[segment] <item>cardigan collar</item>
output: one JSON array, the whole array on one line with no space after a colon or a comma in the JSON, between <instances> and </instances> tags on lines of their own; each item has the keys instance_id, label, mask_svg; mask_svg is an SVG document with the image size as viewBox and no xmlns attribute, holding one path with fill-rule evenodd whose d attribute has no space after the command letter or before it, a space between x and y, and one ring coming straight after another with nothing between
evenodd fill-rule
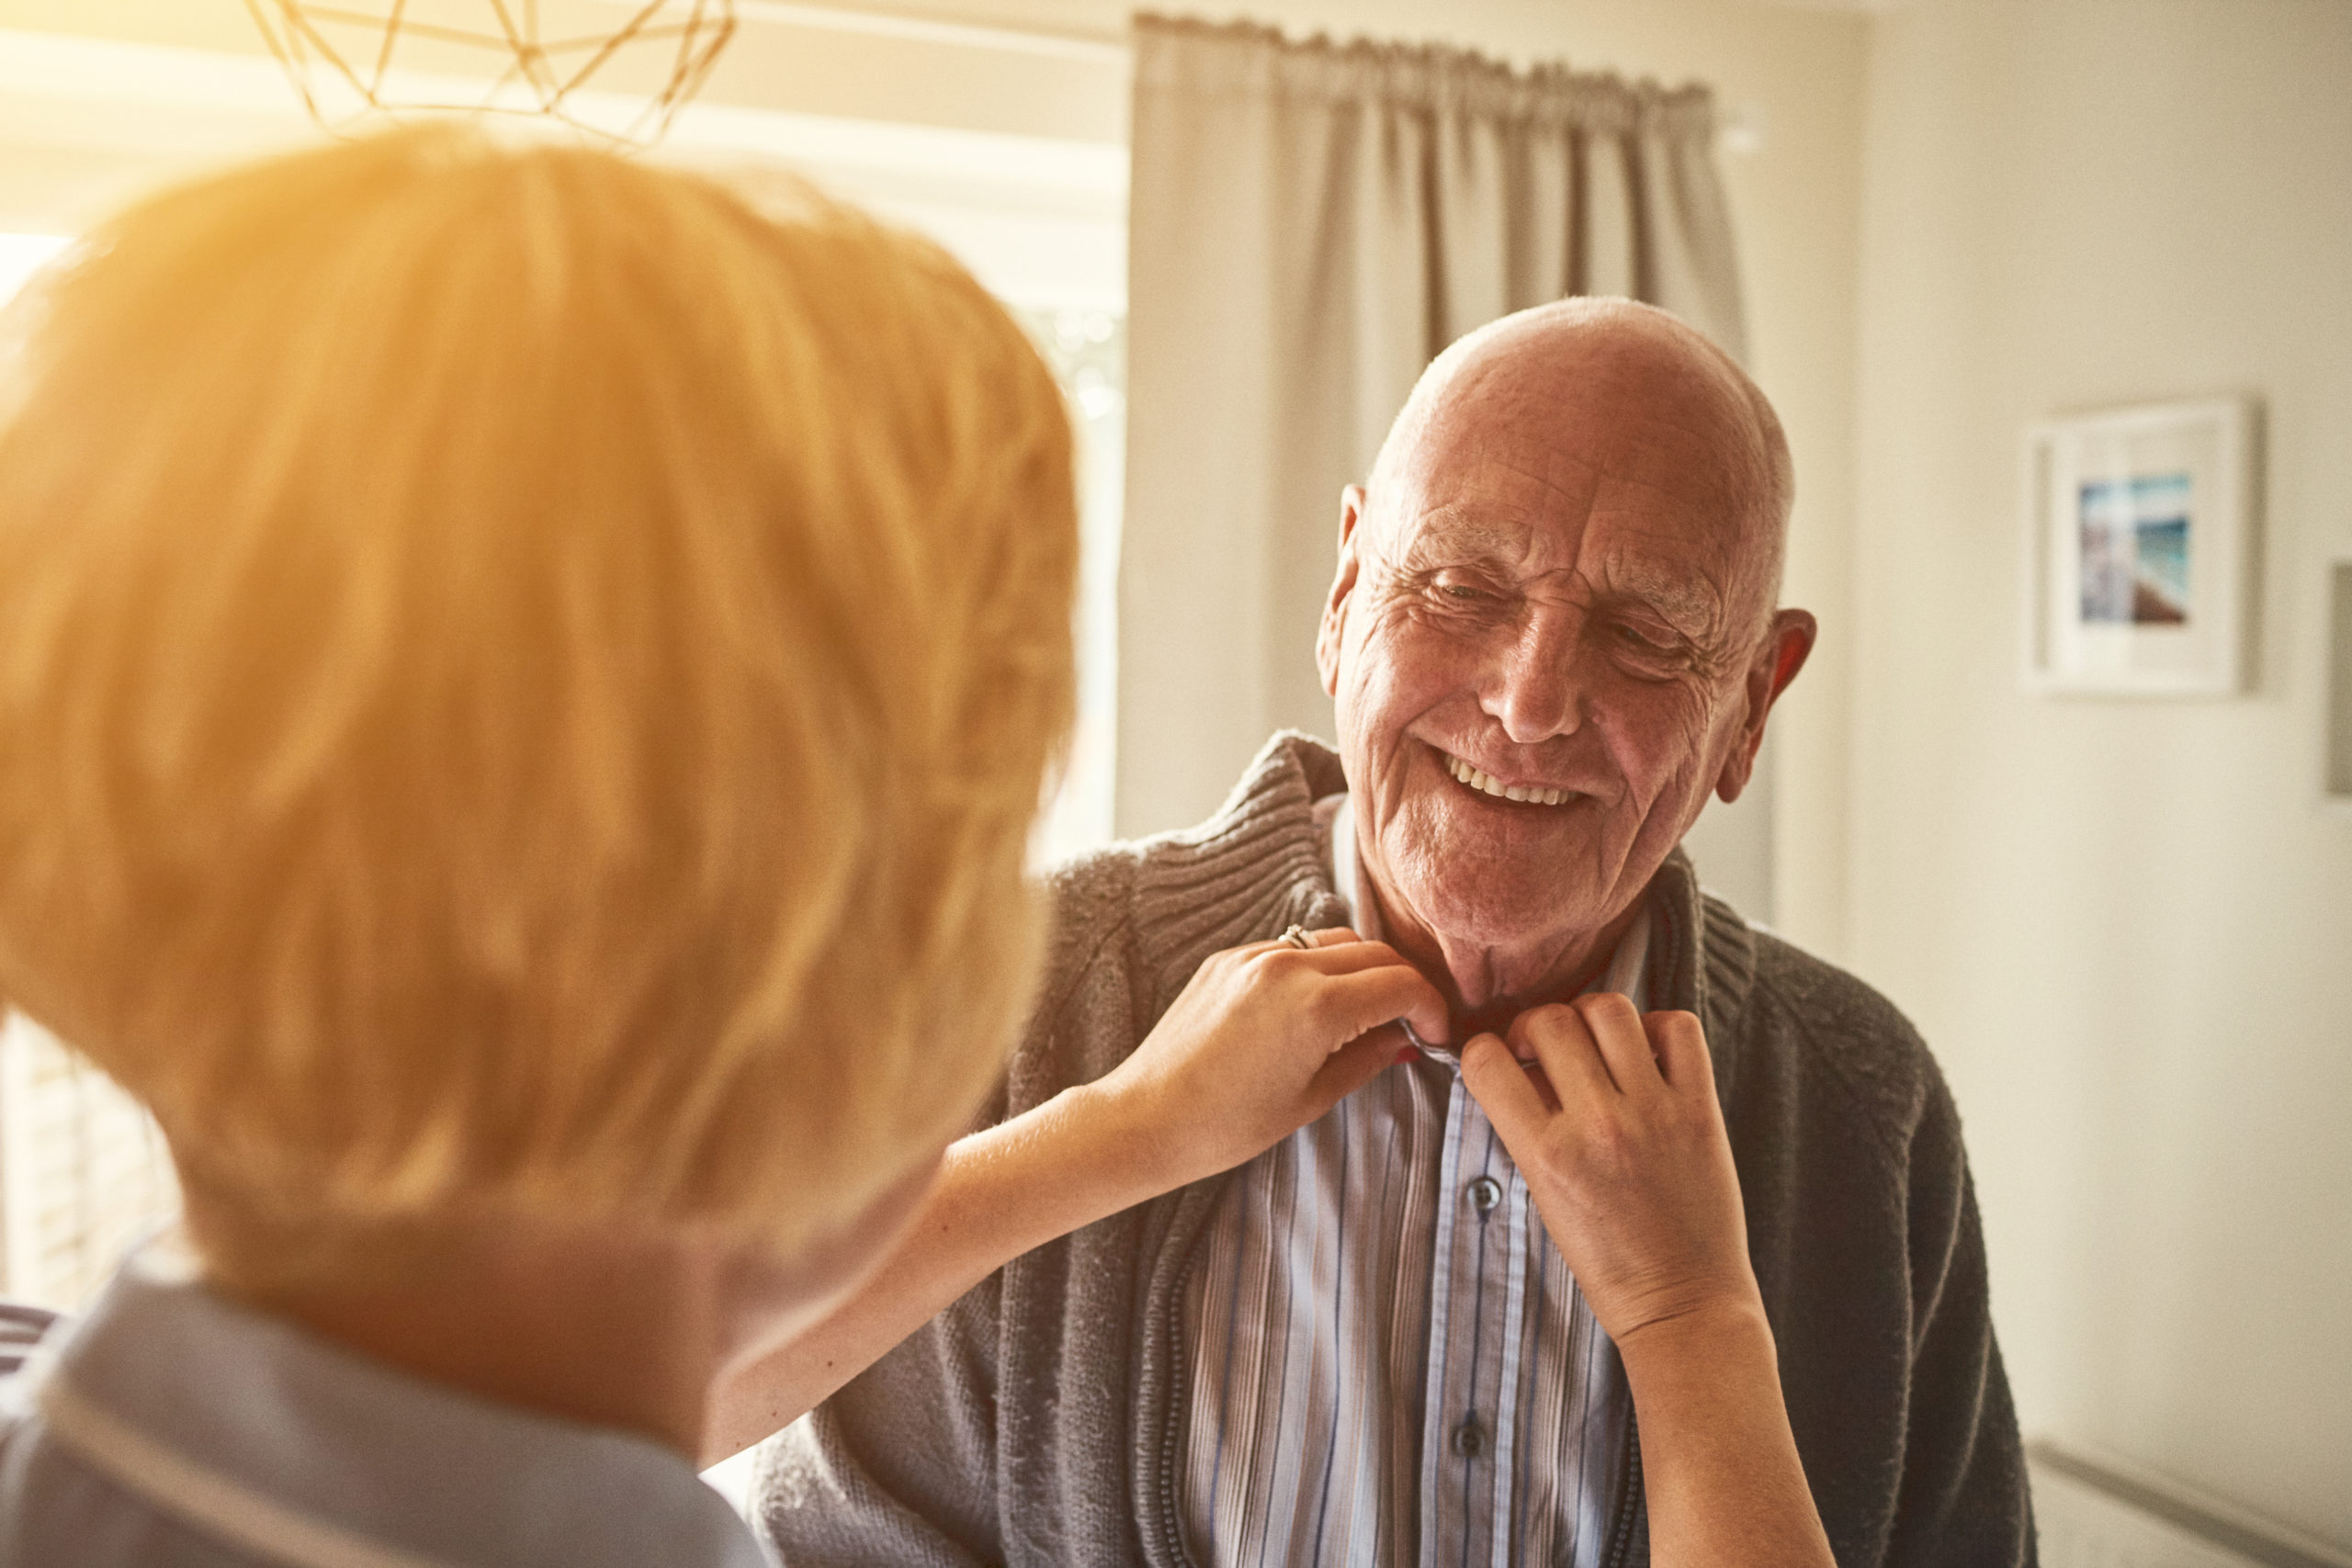
<instances>
[{"instance_id":1,"label":"cardigan collar","mask_svg":"<svg viewBox=\"0 0 2352 1568\"><path fill-rule=\"evenodd\" d=\"M1153 1011L1164 1010L1205 958L1221 949L1276 936L1294 922L1311 928L1339 923L1346 911L1316 840L1314 802L1349 787L1340 758L1327 743L1289 729L1270 738L1216 814L1197 827L1144 842L1136 891L1140 950L1155 961ZM1653 917L1647 982L1653 1007L1692 1011L1702 1021L1714 1061L1719 1097L1727 1098L1737 1058L1738 1024L1753 979L1753 932L1736 910L1702 890L1689 855L1679 846L1663 863L1645 891Z\"/></svg>"}]
</instances>

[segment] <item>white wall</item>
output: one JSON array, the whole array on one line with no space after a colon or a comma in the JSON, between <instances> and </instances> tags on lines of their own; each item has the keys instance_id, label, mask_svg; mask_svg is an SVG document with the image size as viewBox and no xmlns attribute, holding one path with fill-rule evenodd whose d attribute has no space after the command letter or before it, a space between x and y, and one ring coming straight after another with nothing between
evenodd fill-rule
<instances>
[{"instance_id":1,"label":"white wall","mask_svg":"<svg viewBox=\"0 0 2352 1568\"><path fill-rule=\"evenodd\" d=\"M1858 968L1913 1014L1938 1049L1963 1107L1990 1237L1996 1315L2027 1427L2112 1450L2349 1547L2352 1539L2352 818L2319 807L2323 564L2352 537L2352 8L2335 0L1953 0L1900 7L1873 22L1864 189L1850 953ZM2268 501L2258 689L2238 701L2134 703L2030 698L2019 691L2018 451L2022 424L2054 411L2227 391L2256 394L2267 407Z\"/></svg>"}]
</instances>

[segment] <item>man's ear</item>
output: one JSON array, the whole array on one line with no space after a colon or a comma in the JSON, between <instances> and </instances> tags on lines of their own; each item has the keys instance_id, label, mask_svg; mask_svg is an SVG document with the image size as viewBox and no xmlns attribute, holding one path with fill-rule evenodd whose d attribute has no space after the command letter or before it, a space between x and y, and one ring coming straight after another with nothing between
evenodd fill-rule
<instances>
[{"instance_id":1,"label":"man's ear","mask_svg":"<svg viewBox=\"0 0 2352 1568\"><path fill-rule=\"evenodd\" d=\"M1715 793L1727 804L1736 800L1748 784L1771 707L1805 664L1817 636L1817 622L1811 613L1794 608L1775 611L1770 635L1763 640L1747 671L1743 691L1747 710L1738 737L1719 775Z\"/></svg>"},{"instance_id":2,"label":"man's ear","mask_svg":"<svg viewBox=\"0 0 2352 1568\"><path fill-rule=\"evenodd\" d=\"M1342 491L1335 577L1321 616L1315 648L1318 671L1327 695L1337 695L1340 651L1343 638L1347 608L1360 573L1355 535L1366 507L1366 493L1361 485L1350 484Z\"/></svg>"}]
</instances>

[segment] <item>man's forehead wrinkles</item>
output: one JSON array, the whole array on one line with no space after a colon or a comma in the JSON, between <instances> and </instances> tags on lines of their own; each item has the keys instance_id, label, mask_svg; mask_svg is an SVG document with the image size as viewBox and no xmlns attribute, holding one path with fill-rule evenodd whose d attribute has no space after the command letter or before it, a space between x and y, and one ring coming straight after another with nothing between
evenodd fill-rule
<instances>
[{"instance_id":1,"label":"man's forehead wrinkles","mask_svg":"<svg viewBox=\"0 0 2352 1568\"><path fill-rule=\"evenodd\" d=\"M1679 626L1690 628L1711 626L1720 617L1724 601L1723 586L1704 562L1691 562L1675 567L1611 550L1595 564L1592 578L1604 592L1645 601Z\"/></svg>"},{"instance_id":2,"label":"man's forehead wrinkles","mask_svg":"<svg viewBox=\"0 0 2352 1568\"><path fill-rule=\"evenodd\" d=\"M1443 502L1407 517L1396 551L1400 559L1418 562L1453 559L1521 560L1530 552L1540 520L1518 506L1462 500Z\"/></svg>"},{"instance_id":3,"label":"man's forehead wrinkles","mask_svg":"<svg viewBox=\"0 0 2352 1568\"><path fill-rule=\"evenodd\" d=\"M1548 441L1532 447L1522 445L1488 458L1492 468L1523 479L1546 491L1568 494L1589 489L1595 476L1596 465L1573 444L1566 441Z\"/></svg>"},{"instance_id":4,"label":"man's forehead wrinkles","mask_svg":"<svg viewBox=\"0 0 2352 1568\"><path fill-rule=\"evenodd\" d=\"M1399 508L1395 520L1399 551L1413 551L1425 536L1439 553L1466 549L1479 554L1517 558L1541 547L1544 538L1565 525L1580 525L1595 494L1598 472L1588 465L1569 464L1549 474L1522 462L1495 460L1476 466L1451 482L1423 483Z\"/></svg>"},{"instance_id":5,"label":"man's forehead wrinkles","mask_svg":"<svg viewBox=\"0 0 2352 1568\"><path fill-rule=\"evenodd\" d=\"M1740 613L1736 607L1758 593L1769 598L1771 588L1763 580L1767 555L1758 536L1743 516L1700 512L1685 505L1666 515L1613 493L1595 508L1594 517L1617 519L1624 526L1601 531L1612 570L1629 583L1638 581L1642 595L1661 604L1679 604L1713 622Z\"/></svg>"},{"instance_id":6,"label":"man's forehead wrinkles","mask_svg":"<svg viewBox=\"0 0 2352 1568\"><path fill-rule=\"evenodd\" d=\"M1474 412L1464 410L1433 423L1419 444L1409 468L1425 490L1442 488L1466 475L1482 475L1487 481L1505 476L1553 491L1579 491L1591 486L1600 466L1586 432L1560 426L1555 412L1522 412L1510 408L1483 408Z\"/></svg>"}]
</instances>

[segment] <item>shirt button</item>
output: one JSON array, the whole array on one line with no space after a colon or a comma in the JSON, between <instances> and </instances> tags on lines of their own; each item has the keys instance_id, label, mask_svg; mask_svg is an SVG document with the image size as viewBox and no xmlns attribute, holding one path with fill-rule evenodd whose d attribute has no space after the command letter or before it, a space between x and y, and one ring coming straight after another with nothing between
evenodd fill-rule
<instances>
[{"instance_id":1,"label":"shirt button","mask_svg":"<svg viewBox=\"0 0 2352 1568\"><path fill-rule=\"evenodd\" d=\"M1503 1195L1500 1184L1489 1176L1480 1176L1468 1184L1467 1196L1476 1212L1482 1220L1498 1205Z\"/></svg>"},{"instance_id":2,"label":"shirt button","mask_svg":"<svg viewBox=\"0 0 2352 1568\"><path fill-rule=\"evenodd\" d=\"M1481 1420L1474 1414L1464 1418L1454 1429L1452 1441L1455 1454L1466 1459L1476 1460L1483 1456L1487 1448L1487 1437Z\"/></svg>"}]
</instances>

